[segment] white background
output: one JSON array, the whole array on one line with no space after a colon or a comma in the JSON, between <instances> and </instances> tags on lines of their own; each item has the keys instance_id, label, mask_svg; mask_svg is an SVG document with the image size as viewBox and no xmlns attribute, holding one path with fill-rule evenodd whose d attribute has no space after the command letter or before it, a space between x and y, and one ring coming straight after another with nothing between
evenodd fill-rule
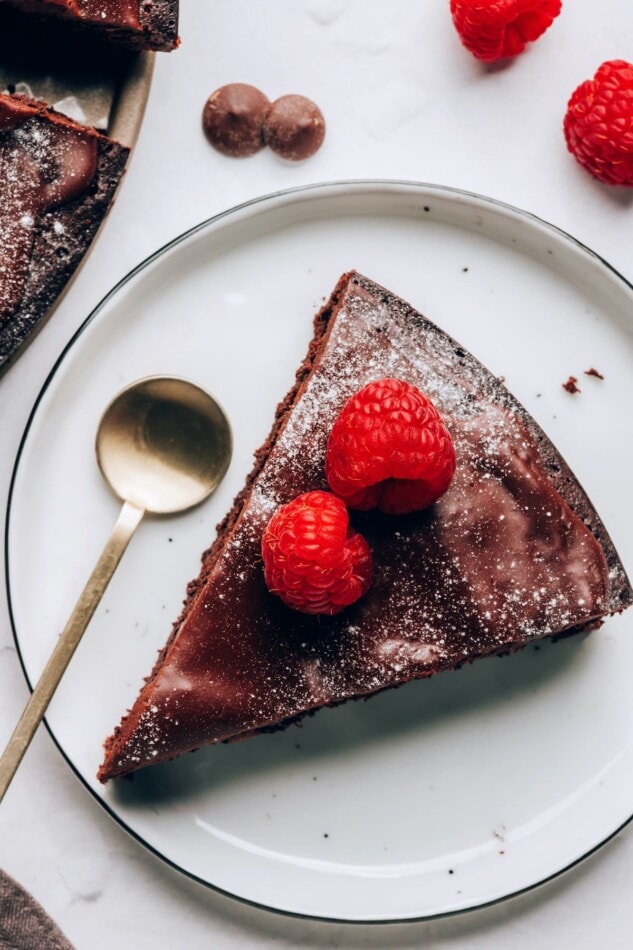
<instances>
[{"instance_id":1,"label":"white background","mask_svg":"<svg viewBox=\"0 0 633 950\"><path fill-rule=\"evenodd\" d=\"M574 88L606 59L633 59L631 0L567 0L561 17L544 37L511 65L494 69L482 67L458 45L448 11L448 0L222 0L181 0L181 49L159 57L144 126L118 200L90 258L52 320L0 384L0 489L4 506L15 454L30 408L55 358L76 328L111 285L154 248L205 217L255 195L302 183L353 177L408 178L465 188L516 204L571 232L632 280L630 193L599 186L567 154L560 129L566 102ZM581 866L551 884L498 907L443 921L387 927L353 927L292 920L245 907L186 881L147 854L109 819L77 782L43 729L33 744L0 810L1 866L33 892L78 947L189 948L262 946L499 948L629 946L633 834L629 829ZM200 131L200 111L209 92L232 80L259 85L271 99L288 92L304 93L320 103L329 131L323 149L307 163L288 166L268 151L239 162L212 152ZM3 591L0 612L0 741L4 743L28 695L14 649Z\"/></svg>"}]
</instances>

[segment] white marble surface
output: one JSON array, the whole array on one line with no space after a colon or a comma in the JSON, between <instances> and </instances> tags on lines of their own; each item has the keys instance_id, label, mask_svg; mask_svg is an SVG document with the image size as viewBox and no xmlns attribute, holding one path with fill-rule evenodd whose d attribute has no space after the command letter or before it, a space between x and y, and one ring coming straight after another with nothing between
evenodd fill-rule
<instances>
[{"instance_id":1,"label":"white marble surface","mask_svg":"<svg viewBox=\"0 0 633 950\"><path fill-rule=\"evenodd\" d=\"M60 349L98 300L130 267L169 238L205 217L245 199L296 184L349 177L409 178L461 187L513 203L547 218L595 249L629 279L633 279L630 251L631 195L602 187L581 171L565 151L560 125L570 91L605 59L630 58L630 0L567 0L559 21L536 45L506 69L484 70L458 45L448 13L448 0L232 0L181 0L181 50L159 60L141 137L117 203L93 253L53 319L0 384L0 503L5 504L14 457L31 405ZM594 857L556 881L516 900L449 920L385 927L344 926L289 919L243 906L185 880L145 852L110 820L78 783L43 729L35 740L0 810L0 864L36 895L78 948L188 948L261 946L498 948L630 946L630 870L633 859L633 832L628 829ZM253 82L272 98L287 92L303 92L320 103L328 121L328 135L322 152L306 163L290 167L266 151L242 163L221 157L208 147L199 129L199 113L209 91L229 81ZM4 590L0 602L0 741L4 743L27 697L10 630Z\"/></svg>"}]
</instances>

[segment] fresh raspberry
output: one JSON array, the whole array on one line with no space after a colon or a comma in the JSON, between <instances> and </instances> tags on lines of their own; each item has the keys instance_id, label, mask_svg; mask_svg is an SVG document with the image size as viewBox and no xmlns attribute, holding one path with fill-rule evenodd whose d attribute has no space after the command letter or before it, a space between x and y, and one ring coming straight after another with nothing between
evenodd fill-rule
<instances>
[{"instance_id":1,"label":"fresh raspberry","mask_svg":"<svg viewBox=\"0 0 633 950\"><path fill-rule=\"evenodd\" d=\"M368 384L347 402L333 426L326 451L326 475L331 488L351 507L361 510L377 508L388 514L402 514L428 507L447 490L455 470L455 454L450 435L433 403L414 386L401 380L387 378Z\"/></svg>"},{"instance_id":2,"label":"fresh raspberry","mask_svg":"<svg viewBox=\"0 0 633 950\"><path fill-rule=\"evenodd\" d=\"M451 0L450 8L454 23L463 45L478 59L487 62L515 56L523 51L527 42L532 42L548 29L561 10L561 0Z\"/></svg>"},{"instance_id":3,"label":"fresh raspberry","mask_svg":"<svg viewBox=\"0 0 633 950\"><path fill-rule=\"evenodd\" d=\"M564 121L564 131L567 147L581 165L600 181L607 184L633 186L633 65L625 61L615 60L602 63L592 80L585 81L575 90L569 101Z\"/></svg>"},{"instance_id":4,"label":"fresh raspberry","mask_svg":"<svg viewBox=\"0 0 633 950\"><path fill-rule=\"evenodd\" d=\"M350 527L347 509L341 500L328 492L313 491L301 495L277 510L266 527L262 541L265 581L270 591L279 596L286 606L305 613L334 615L363 596L369 588L372 576L371 552L365 538Z\"/></svg>"}]
</instances>

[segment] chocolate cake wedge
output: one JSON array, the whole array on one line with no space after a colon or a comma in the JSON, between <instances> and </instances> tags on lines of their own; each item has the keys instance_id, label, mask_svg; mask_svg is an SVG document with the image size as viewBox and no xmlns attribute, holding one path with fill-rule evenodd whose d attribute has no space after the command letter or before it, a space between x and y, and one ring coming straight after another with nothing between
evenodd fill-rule
<instances>
[{"instance_id":1,"label":"chocolate cake wedge","mask_svg":"<svg viewBox=\"0 0 633 950\"><path fill-rule=\"evenodd\" d=\"M63 31L55 35L58 42L63 36L74 37L79 42L84 38L114 43L132 49L170 51L178 46L178 21L179 5L178 0L0 0L14 26L22 24L25 30L42 25Z\"/></svg>"},{"instance_id":2,"label":"chocolate cake wedge","mask_svg":"<svg viewBox=\"0 0 633 950\"><path fill-rule=\"evenodd\" d=\"M344 275L314 322L314 338L291 391L279 405L269 438L256 454L255 466L203 561L200 576L190 584L184 609L136 702L106 743L99 779L105 781L207 744L243 738L285 725L308 712L458 667L477 658L515 651L538 639L598 627L604 618L632 604L633 591L603 523L564 460L528 413L492 374L450 337L401 299L355 272ZM334 421L347 399L369 381L394 376L416 385L433 400L450 430L457 456L457 472L446 494L425 512L396 518L369 512L351 516L371 546L374 566L373 586L361 600L335 617L311 616L288 609L265 588L260 551L262 533L276 507L307 491L327 488L324 472L325 447Z\"/></svg>"},{"instance_id":3,"label":"chocolate cake wedge","mask_svg":"<svg viewBox=\"0 0 633 950\"><path fill-rule=\"evenodd\" d=\"M0 372L7 367L43 323L47 313L85 254L110 206L127 161L129 150L108 137L75 122L39 101L16 95L0 95Z\"/></svg>"}]
</instances>

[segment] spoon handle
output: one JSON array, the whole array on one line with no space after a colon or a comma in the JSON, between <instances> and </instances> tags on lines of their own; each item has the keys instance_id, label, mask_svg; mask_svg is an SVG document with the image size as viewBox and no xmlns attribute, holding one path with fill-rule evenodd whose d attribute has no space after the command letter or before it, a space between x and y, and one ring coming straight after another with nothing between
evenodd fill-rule
<instances>
[{"instance_id":1,"label":"spoon handle","mask_svg":"<svg viewBox=\"0 0 633 950\"><path fill-rule=\"evenodd\" d=\"M126 501L123 505L119 517L98 561L89 578L70 617L55 646L0 760L0 798L1 802L65 671L100 601L129 542L144 514L143 510Z\"/></svg>"}]
</instances>

